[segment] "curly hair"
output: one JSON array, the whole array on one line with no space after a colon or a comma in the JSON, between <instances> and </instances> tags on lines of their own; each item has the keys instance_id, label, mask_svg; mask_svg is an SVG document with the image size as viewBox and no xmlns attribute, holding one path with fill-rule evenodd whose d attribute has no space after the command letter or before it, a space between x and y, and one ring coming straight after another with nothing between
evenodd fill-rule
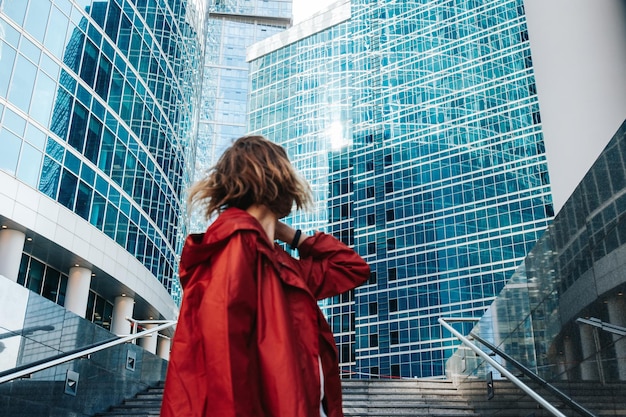
<instances>
[{"instance_id":1,"label":"curly hair","mask_svg":"<svg viewBox=\"0 0 626 417\"><path fill-rule=\"evenodd\" d=\"M298 209L306 207L311 203L311 194L309 185L297 175L289 160L285 150L262 136L245 136L236 140L222 155L214 167L209 170L207 176L193 184L189 191L188 200L190 206L202 205L207 219L215 212L220 212L231 206L245 210L255 203L265 205L281 219L291 212L294 202Z\"/></svg>"}]
</instances>

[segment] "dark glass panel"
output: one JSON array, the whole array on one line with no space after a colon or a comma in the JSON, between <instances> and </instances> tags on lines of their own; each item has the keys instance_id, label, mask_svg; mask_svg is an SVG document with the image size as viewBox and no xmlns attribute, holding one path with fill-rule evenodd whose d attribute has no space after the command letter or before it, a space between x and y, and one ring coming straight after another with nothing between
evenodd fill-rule
<instances>
[{"instance_id":1,"label":"dark glass panel","mask_svg":"<svg viewBox=\"0 0 626 417\"><path fill-rule=\"evenodd\" d=\"M105 234L113 239L115 238L115 233L117 225L117 216L118 212L116 208L111 204L107 202L107 209L106 213L104 226L104 230L103 230Z\"/></svg>"},{"instance_id":2,"label":"dark glass panel","mask_svg":"<svg viewBox=\"0 0 626 417\"><path fill-rule=\"evenodd\" d=\"M97 164L100 150L101 137L102 133L103 126L101 122L95 118L96 117L91 116L89 122L89 127L87 133L84 154L92 163Z\"/></svg>"},{"instance_id":3,"label":"dark glass panel","mask_svg":"<svg viewBox=\"0 0 626 417\"><path fill-rule=\"evenodd\" d=\"M101 230L103 225L106 203L106 199L98 193L94 193L92 206L91 211L90 219L90 223L96 227Z\"/></svg>"},{"instance_id":4,"label":"dark glass panel","mask_svg":"<svg viewBox=\"0 0 626 417\"><path fill-rule=\"evenodd\" d=\"M17 283L23 286L25 285L27 277L28 266L30 258L27 254L22 254L19 270L18 275Z\"/></svg>"},{"instance_id":5,"label":"dark glass panel","mask_svg":"<svg viewBox=\"0 0 626 417\"><path fill-rule=\"evenodd\" d=\"M58 292L60 281L61 276L60 272L50 267L46 267L45 279L42 293L41 295L50 300L56 303L57 302Z\"/></svg>"},{"instance_id":6,"label":"dark glass panel","mask_svg":"<svg viewBox=\"0 0 626 417\"><path fill-rule=\"evenodd\" d=\"M91 205L91 200L93 191L91 187L86 184L81 180L78 187L78 191L76 199L75 213L82 217L82 218L89 221L89 213Z\"/></svg>"},{"instance_id":7,"label":"dark glass panel","mask_svg":"<svg viewBox=\"0 0 626 417\"><path fill-rule=\"evenodd\" d=\"M111 72L112 66L111 62L103 56L101 56L97 72L96 82L94 88L97 94L106 101L108 97L108 92L112 74Z\"/></svg>"},{"instance_id":8,"label":"dark glass panel","mask_svg":"<svg viewBox=\"0 0 626 417\"><path fill-rule=\"evenodd\" d=\"M116 43L119 30L119 23L121 15L121 11L119 7L115 1L108 1L109 7L106 21L105 32L111 39L115 43Z\"/></svg>"},{"instance_id":9,"label":"dark glass panel","mask_svg":"<svg viewBox=\"0 0 626 417\"><path fill-rule=\"evenodd\" d=\"M63 169L61 177L61 181L59 189L58 202L66 207L71 210L73 210L74 206L76 191L78 180L76 176L67 170Z\"/></svg>"},{"instance_id":10,"label":"dark glass panel","mask_svg":"<svg viewBox=\"0 0 626 417\"><path fill-rule=\"evenodd\" d=\"M31 258L27 276L27 288L36 293L39 294L41 293L44 275L45 265L41 262L35 259Z\"/></svg>"},{"instance_id":11,"label":"dark glass panel","mask_svg":"<svg viewBox=\"0 0 626 417\"><path fill-rule=\"evenodd\" d=\"M68 277L67 275L62 275L59 287L59 293L57 299L57 304L64 306L65 297L67 289Z\"/></svg>"},{"instance_id":12,"label":"dark glass panel","mask_svg":"<svg viewBox=\"0 0 626 417\"><path fill-rule=\"evenodd\" d=\"M68 143L73 147L80 152L84 151L83 150L85 138L85 134L87 127L87 120L88 112L86 108L82 105L76 101L74 108L70 129L68 140Z\"/></svg>"},{"instance_id":13,"label":"dark glass panel","mask_svg":"<svg viewBox=\"0 0 626 417\"><path fill-rule=\"evenodd\" d=\"M105 128L104 133L102 137L102 142L101 149L98 166L100 169L108 175L112 174L111 173L112 164L114 151L115 137L113 133L107 128Z\"/></svg>"},{"instance_id":14,"label":"dark glass panel","mask_svg":"<svg viewBox=\"0 0 626 417\"><path fill-rule=\"evenodd\" d=\"M96 74L96 70L98 59L98 50L96 46L88 39L86 42L82 59L82 63L80 71L80 76L89 86L93 86L94 81Z\"/></svg>"}]
</instances>

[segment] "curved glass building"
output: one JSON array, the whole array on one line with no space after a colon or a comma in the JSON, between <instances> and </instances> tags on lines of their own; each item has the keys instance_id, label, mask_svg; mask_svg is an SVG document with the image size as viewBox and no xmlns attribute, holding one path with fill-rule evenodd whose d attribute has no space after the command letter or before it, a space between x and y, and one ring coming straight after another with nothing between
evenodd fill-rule
<instances>
[{"instance_id":1,"label":"curved glass building","mask_svg":"<svg viewBox=\"0 0 626 417\"><path fill-rule=\"evenodd\" d=\"M192 177L205 40L205 0L4 0L0 2L0 218L0 274L119 334L128 326L125 317L144 319L175 318L180 290L177 278L177 254L187 230L184 192Z\"/></svg>"}]
</instances>

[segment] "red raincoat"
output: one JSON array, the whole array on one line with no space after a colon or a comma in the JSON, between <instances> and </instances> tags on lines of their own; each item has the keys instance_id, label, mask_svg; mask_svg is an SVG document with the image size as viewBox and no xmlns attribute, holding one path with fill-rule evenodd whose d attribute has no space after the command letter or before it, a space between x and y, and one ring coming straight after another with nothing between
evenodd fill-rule
<instances>
[{"instance_id":1,"label":"red raincoat","mask_svg":"<svg viewBox=\"0 0 626 417\"><path fill-rule=\"evenodd\" d=\"M324 372L324 408L328 417L343 417L337 350L331 330L315 301L343 293L363 283L369 277L369 267L361 257L334 237L319 232L303 241L299 248L300 260L292 257L269 239L256 219L243 210L232 208L223 212L204 234L190 235L185 242L180 264L180 279L185 292L170 357L161 413L161 417L319 417L320 393L319 356Z\"/></svg>"}]
</instances>

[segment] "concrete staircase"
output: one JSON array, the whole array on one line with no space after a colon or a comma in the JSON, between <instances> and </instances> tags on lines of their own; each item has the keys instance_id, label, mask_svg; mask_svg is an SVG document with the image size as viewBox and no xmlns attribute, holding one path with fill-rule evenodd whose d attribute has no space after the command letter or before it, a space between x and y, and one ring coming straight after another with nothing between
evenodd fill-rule
<instances>
[{"instance_id":1,"label":"concrete staircase","mask_svg":"<svg viewBox=\"0 0 626 417\"><path fill-rule=\"evenodd\" d=\"M485 380L477 380L466 382L457 389L450 380L414 380L343 380L344 413L346 417L406 417L410 416L435 417L551 417L550 413L543 409L531 398L508 380L494 380L494 399L488 400ZM626 383L608 384L587 382L583 383L569 383L556 388L569 395L598 417L619 416L626 416ZM97 414L96 417L146 417L159 415L163 389L162 384L145 391L106 412ZM546 394L543 390L533 387L566 416L578 417L579 414L565 407L560 400Z\"/></svg>"},{"instance_id":2,"label":"concrete staircase","mask_svg":"<svg viewBox=\"0 0 626 417\"><path fill-rule=\"evenodd\" d=\"M476 417L480 416L474 412L468 401L461 397L451 381L439 380L416 380L405 379L401 380L342 380L344 413L346 417L388 417L392 416L449 417Z\"/></svg>"},{"instance_id":3,"label":"concrete staircase","mask_svg":"<svg viewBox=\"0 0 626 417\"><path fill-rule=\"evenodd\" d=\"M486 381L475 380L470 382L465 382L459 387L458 394L467 399L480 416L515 417L551 417L552 415L540 406L524 392L508 380L494 380L494 396L492 400L487 399ZM610 416L626 416L626 383L610 383L590 382L555 383L555 387L595 415L599 417ZM559 398L538 387L533 382L523 381L542 396L566 416L578 417L581 415L564 404Z\"/></svg>"},{"instance_id":4,"label":"concrete staircase","mask_svg":"<svg viewBox=\"0 0 626 417\"><path fill-rule=\"evenodd\" d=\"M461 397L450 381L386 380L343 380L344 412L346 417L382 417L397 416L402 417L412 416L429 417L479 417L473 411L466 400ZM149 389L143 392L106 412L97 414L96 417L139 417L158 416L164 387L160 385Z\"/></svg>"},{"instance_id":5,"label":"concrete staircase","mask_svg":"<svg viewBox=\"0 0 626 417\"><path fill-rule=\"evenodd\" d=\"M159 416L163 394L163 385L162 383L154 387L151 387L144 391L137 394L134 398L126 400L120 405L112 408L106 412L97 414L93 417L138 417Z\"/></svg>"}]
</instances>

